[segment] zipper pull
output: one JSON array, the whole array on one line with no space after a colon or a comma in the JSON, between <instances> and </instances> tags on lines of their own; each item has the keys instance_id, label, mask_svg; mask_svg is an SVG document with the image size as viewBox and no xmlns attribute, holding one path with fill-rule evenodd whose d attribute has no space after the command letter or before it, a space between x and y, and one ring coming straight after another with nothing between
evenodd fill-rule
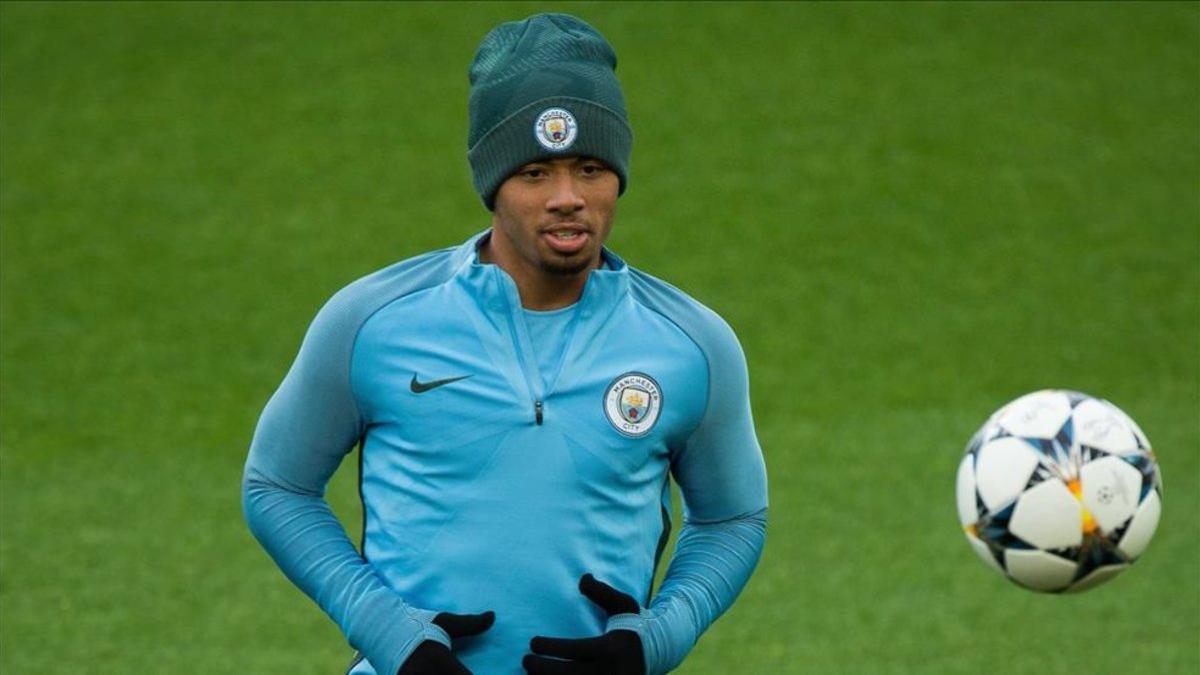
<instances>
[{"instance_id":1,"label":"zipper pull","mask_svg":"<svg viewBox=\"0 0 1200 675\"><path fill-rule=\"evenodd\" d=\"M537 425L542 425L543 421L543 402L540 400L535 400L535 419Z\"/></svg>"}]
</instances>

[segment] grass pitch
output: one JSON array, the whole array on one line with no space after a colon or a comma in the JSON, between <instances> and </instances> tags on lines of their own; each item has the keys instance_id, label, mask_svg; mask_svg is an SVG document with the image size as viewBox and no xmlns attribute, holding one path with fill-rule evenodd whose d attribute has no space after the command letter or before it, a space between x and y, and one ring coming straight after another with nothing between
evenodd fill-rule
<instances>
[{"instance_id":1,"label":"grass pitch","mask_svg":"<svg viewBox=\"0 0 1200 675\"><path fill-rule=\"evenodd\" d=\"M756 419L769 466L772 502L766 555L741 600L701 640L680 673L1200 672L1200 484L1200 5L571 4L613 42L636 136L631 179L609 244L634 265L675 283L723 314L738 332L749 359ZM282 577L244 528L239 503L240 470L257 414L286 369L313 312L340 285L390 262L462 240L490 222L471 189L465 157L467 68L477 42L492 25L547 9L539 4L5 4L0 5L0 519L0 669L4 672L340 672L351 654L334 625ZM1045 387L1070 387L1110 399L1140 421L1159 454L1166 486L1162 524L1144 558L1117 580L1077 597L1042 596L1017 589L975 560L957 527L952 484L963 444L991 411L1019 394ZM359 521L352 462L331 485L330 500L355 532Z\"/></svg>"}]
</instances>

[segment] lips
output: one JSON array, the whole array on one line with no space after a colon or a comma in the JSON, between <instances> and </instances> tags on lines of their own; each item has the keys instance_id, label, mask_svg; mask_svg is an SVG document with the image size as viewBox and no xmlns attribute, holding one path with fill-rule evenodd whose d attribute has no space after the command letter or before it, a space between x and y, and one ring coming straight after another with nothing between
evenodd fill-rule
<instances>
[{"instance_id":1,"label":"lips","mask_svg":"<svg viewBox=\"0 0 1200 675\"><path fill-rule=\"evenodd\" d=\"M586 228L572 224L562 224L549 227L543 230L541 234L542 238L553 251L562 255L573 255L581 251L588 243L591 235Z\"/></svg>"}]
</instances>

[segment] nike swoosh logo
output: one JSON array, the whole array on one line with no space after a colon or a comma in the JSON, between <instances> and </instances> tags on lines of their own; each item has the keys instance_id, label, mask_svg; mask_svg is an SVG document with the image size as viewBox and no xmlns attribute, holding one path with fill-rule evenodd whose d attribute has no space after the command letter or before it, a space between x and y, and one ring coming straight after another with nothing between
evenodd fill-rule
<instances>
[{"instance_id":1,"label":"nike swoosh logo","mask_svg":"<svg viewBox=\"0 0 1200 675\"><path fill-rule=\"evenodd\" d=\"M415 373L410 383L410 390L414 393L418 394L423 393L444 385L468 378L470 375L456 377L430 381L426 382L419 382Z\"/></svg>"}]
</instances>

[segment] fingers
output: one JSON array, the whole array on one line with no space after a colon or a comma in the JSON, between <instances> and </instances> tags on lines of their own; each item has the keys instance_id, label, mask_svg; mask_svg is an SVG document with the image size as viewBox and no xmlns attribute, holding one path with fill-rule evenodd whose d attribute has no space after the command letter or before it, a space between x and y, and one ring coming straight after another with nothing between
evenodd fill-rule
<instances>
[{"instance_id":1,"label":"fingers","mask_svg":"<svg viewBox=\"0 0 1200 675\"><path fill-rule=\"evenodd\" d=\"M605 654L603 637L597 637L577 639L546 637L539 637L532 638L530 645L532 651L536 654L572 660L595 660Z\"/></svg>"},{"instance_id":2,"label":"fingers","mask_svg":"<svg viewBox=\"0 0 1200 675\"><path fill-rule=\"evenodd\" d=\"M452 639L480 634L488 629L493 625L495 618L495 613L490 611L479 614L458 614L446 612L439 613L434 617L433 622L444 630Z\"/></svg>"},{"instance_id":3,"label":"fingers","mask_svg":"<svg viewBox=\"0 0 1200 675\"><path fill-rule=\"evenodd\" d=\"M611 616L617 614L629 613L636 614L640 612L640 607L634 598L596 579L589 573L581 578L579 586L581 592L591 601L602 608Z\"/></svg>"},{"instance_id":4,"label":"fingers","mask_svg":"<svg viewBox=\"0 0 1200 675\"><path fill-rule=\"evenodd\" d=\"M540 656L526 655L521 663L529 675L607 675L600 665L593 663L584 663L558 660Z\"/></svg>"},{"instance_id":5,"label":"fingers","mask_svg":"<svg viewBox=\"0 0 1200 675\"><path fill-rule=\"evenodd\" d=\"M522 662L527 672L533 675L645 675L644 657L640 638L632 631L617 629L596 637L576 639L545 637L539 636L532 639L529 645L534 654L526 655Z\"/></svg>"}]
</instances>

